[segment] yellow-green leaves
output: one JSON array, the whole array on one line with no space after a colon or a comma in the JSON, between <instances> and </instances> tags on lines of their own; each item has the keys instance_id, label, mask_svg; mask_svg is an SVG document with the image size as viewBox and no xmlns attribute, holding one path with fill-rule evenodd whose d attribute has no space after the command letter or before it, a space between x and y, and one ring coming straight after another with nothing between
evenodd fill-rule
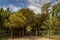
<instances>
[{"instance_id":1,"label":"yellow-green leaves","mask_svg":"<svg viewBox=\"0 0 60 40\"><path fill-rule=\"evenodd\" d=\"M25 17L21 14L13 14L9 16L9 20L4 22L4 24L5 26L10 28L13 27L23 27L26 23L26 17Z\"/></svg>"},{"instance_id":2,"label":"yellow-green leaves","mask_svg":"<svg viewBox=\"0 0 60 40\"><path fill-rule=\"evenodd\" d=\"M32 27L28 25L27 28L26 28L29 33L32 29Z\"/></svg>"}]
</instances>

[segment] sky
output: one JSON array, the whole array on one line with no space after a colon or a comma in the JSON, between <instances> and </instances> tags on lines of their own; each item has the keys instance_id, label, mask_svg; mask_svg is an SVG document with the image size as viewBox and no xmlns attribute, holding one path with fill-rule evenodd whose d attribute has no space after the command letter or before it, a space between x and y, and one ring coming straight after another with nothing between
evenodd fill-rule
<instances>
[{"instance_id":1,"label":"sky","mask_svg":"<svg viewBox=\"0 0 60 40\"><path fill-rule=\"evenodd\" d=\"M28 8L32 10L36 13L41 13L41 7L46 3L52 2L50 3L53 5L59 2L60 0L56 1L58 0L0 0L0 7L3 7L4 9L5 10L8 6L10 9L10 11L15 12L16 12L21 9L24 8Z\"/></svg>"}]
</instances>

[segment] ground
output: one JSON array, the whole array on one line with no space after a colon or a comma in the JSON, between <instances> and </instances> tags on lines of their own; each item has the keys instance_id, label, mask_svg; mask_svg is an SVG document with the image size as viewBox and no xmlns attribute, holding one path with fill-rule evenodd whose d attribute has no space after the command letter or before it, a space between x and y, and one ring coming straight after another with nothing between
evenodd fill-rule
<instances>
[{"instance_id":1,"label":"ground","mask_svg":"<svg viewBox=\"0 0 60 40\"><path fill-rule=\"evenodd\" d=\"M60 36L54 36L48 37L44 36L46 37L42 37L32 36L26 36L28 37L24 36L26 37L15 37L12 39L11 37L7 38L2 38L4 37L0 38L0 40L60 40Z\"/></svg>"},{"instance_id":2,"label":"ground","mask_svg":"<svg viewBox=\"0 0 60 40\"><path fill-rule=\"evenodd\" d=\"M19 39L13 39L14 40L55 40L53 39L44 38L36 39L21 39L17 38ZM12 39L8 39L11 40L12 40Z\"/></svg>"},{"instance_id":3,"label":"ground","mask_svg":"<svg viewBox=\"0 0 60 40\"><path fill-rule=\"evenodd\" d=\"M12 40L59 40L57 39L53 39L55 38L51 39L53 38L48 39L50 38L46 38L42 37L43 38L39 37L23 37L21 38L15 38ZM9 39L7 40L11 40L13 39Z\"/></svg>"}]
</instances>

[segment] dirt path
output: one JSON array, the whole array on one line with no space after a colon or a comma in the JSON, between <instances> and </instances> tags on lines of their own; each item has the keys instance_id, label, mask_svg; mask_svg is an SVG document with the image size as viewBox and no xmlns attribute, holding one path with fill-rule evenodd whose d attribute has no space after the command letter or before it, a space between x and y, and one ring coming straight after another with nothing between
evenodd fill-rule
<instances>
[{"instance_id":1,"label":"dirt path","mask_svg":"<svg viewBox=\"0 0 60 40\"><path fill-rule=\"evenodd\" d=\"M54 40L52 39L40 38L42 39L13 39L14 40ZM13 40L11 39L9 39L9 40Z\"/></svg>"},{"instance_id":2,"label":"dirt path","mask_svg":"<svg viewBox=\"0 0 60 40\"><path fill-rule=\"evenodd\" d=\"M33 38L16 38L12 40L57 40L55 39L44 38L35 38L31 37ZM11 40L13 39L9 39L7 40Z\"/></svg>"}]
</instances>

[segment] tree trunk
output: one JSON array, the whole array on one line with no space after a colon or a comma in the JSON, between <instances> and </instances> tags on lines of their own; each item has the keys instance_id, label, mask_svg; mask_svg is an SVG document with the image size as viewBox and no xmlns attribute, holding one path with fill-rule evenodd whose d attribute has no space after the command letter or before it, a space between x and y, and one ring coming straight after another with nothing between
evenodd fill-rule
<instances>
[{"instance_id":1,"label":"tree trunk","mask_svg":"<svg viewBox=\"0 0 60 40\"><path fill-rule=\"evenodd\" d=\"M22 35L22 27L21 29L21 37Z\"/></svg>"},{"instance_id":2,"label":"tree trunk","mask_svg":"<svg viewBox=\"0 0 60 40\"><path fill-rule=\"evenodd\" d=\"M37 30L37 26L36 29L36 37L38 35Z\"/></svg>"},{"instance_id":3,"label":"tree trunk","mask_svg":"<svg viewBox=\"0 0 60 40\"><path fill-rule=\"evenodd\" d=\"M13 31L11 29L11 40L13 40Z\"/></svg>"},{"instance_id":4,"label":"tree trunk","mask_svg":"<svg viewBox=\"0 0 60 40\"><path fill-rule=\"evenodd\" d=\"M24 36L24 28L22 28L22 36Z\"/></svg>"},{"instance_id":5,"label":"tree trunk","mask_svg":"<svg viewBox=\"0 0 60 40\"><path fill-rule=\"evenodd\" d=\"M24 37L25 35L25 26L24 28Z\"/></svg>"},{"instance_id":6,"label":"tree trunk","mask_svg":"<svg viewBox=\"0 0 60 40\"><path fill-rule=\"evenodd\" d=\"M40 28L38 32L39 35L37 36L40 36Z\"/></svg>"}]
</instances>

